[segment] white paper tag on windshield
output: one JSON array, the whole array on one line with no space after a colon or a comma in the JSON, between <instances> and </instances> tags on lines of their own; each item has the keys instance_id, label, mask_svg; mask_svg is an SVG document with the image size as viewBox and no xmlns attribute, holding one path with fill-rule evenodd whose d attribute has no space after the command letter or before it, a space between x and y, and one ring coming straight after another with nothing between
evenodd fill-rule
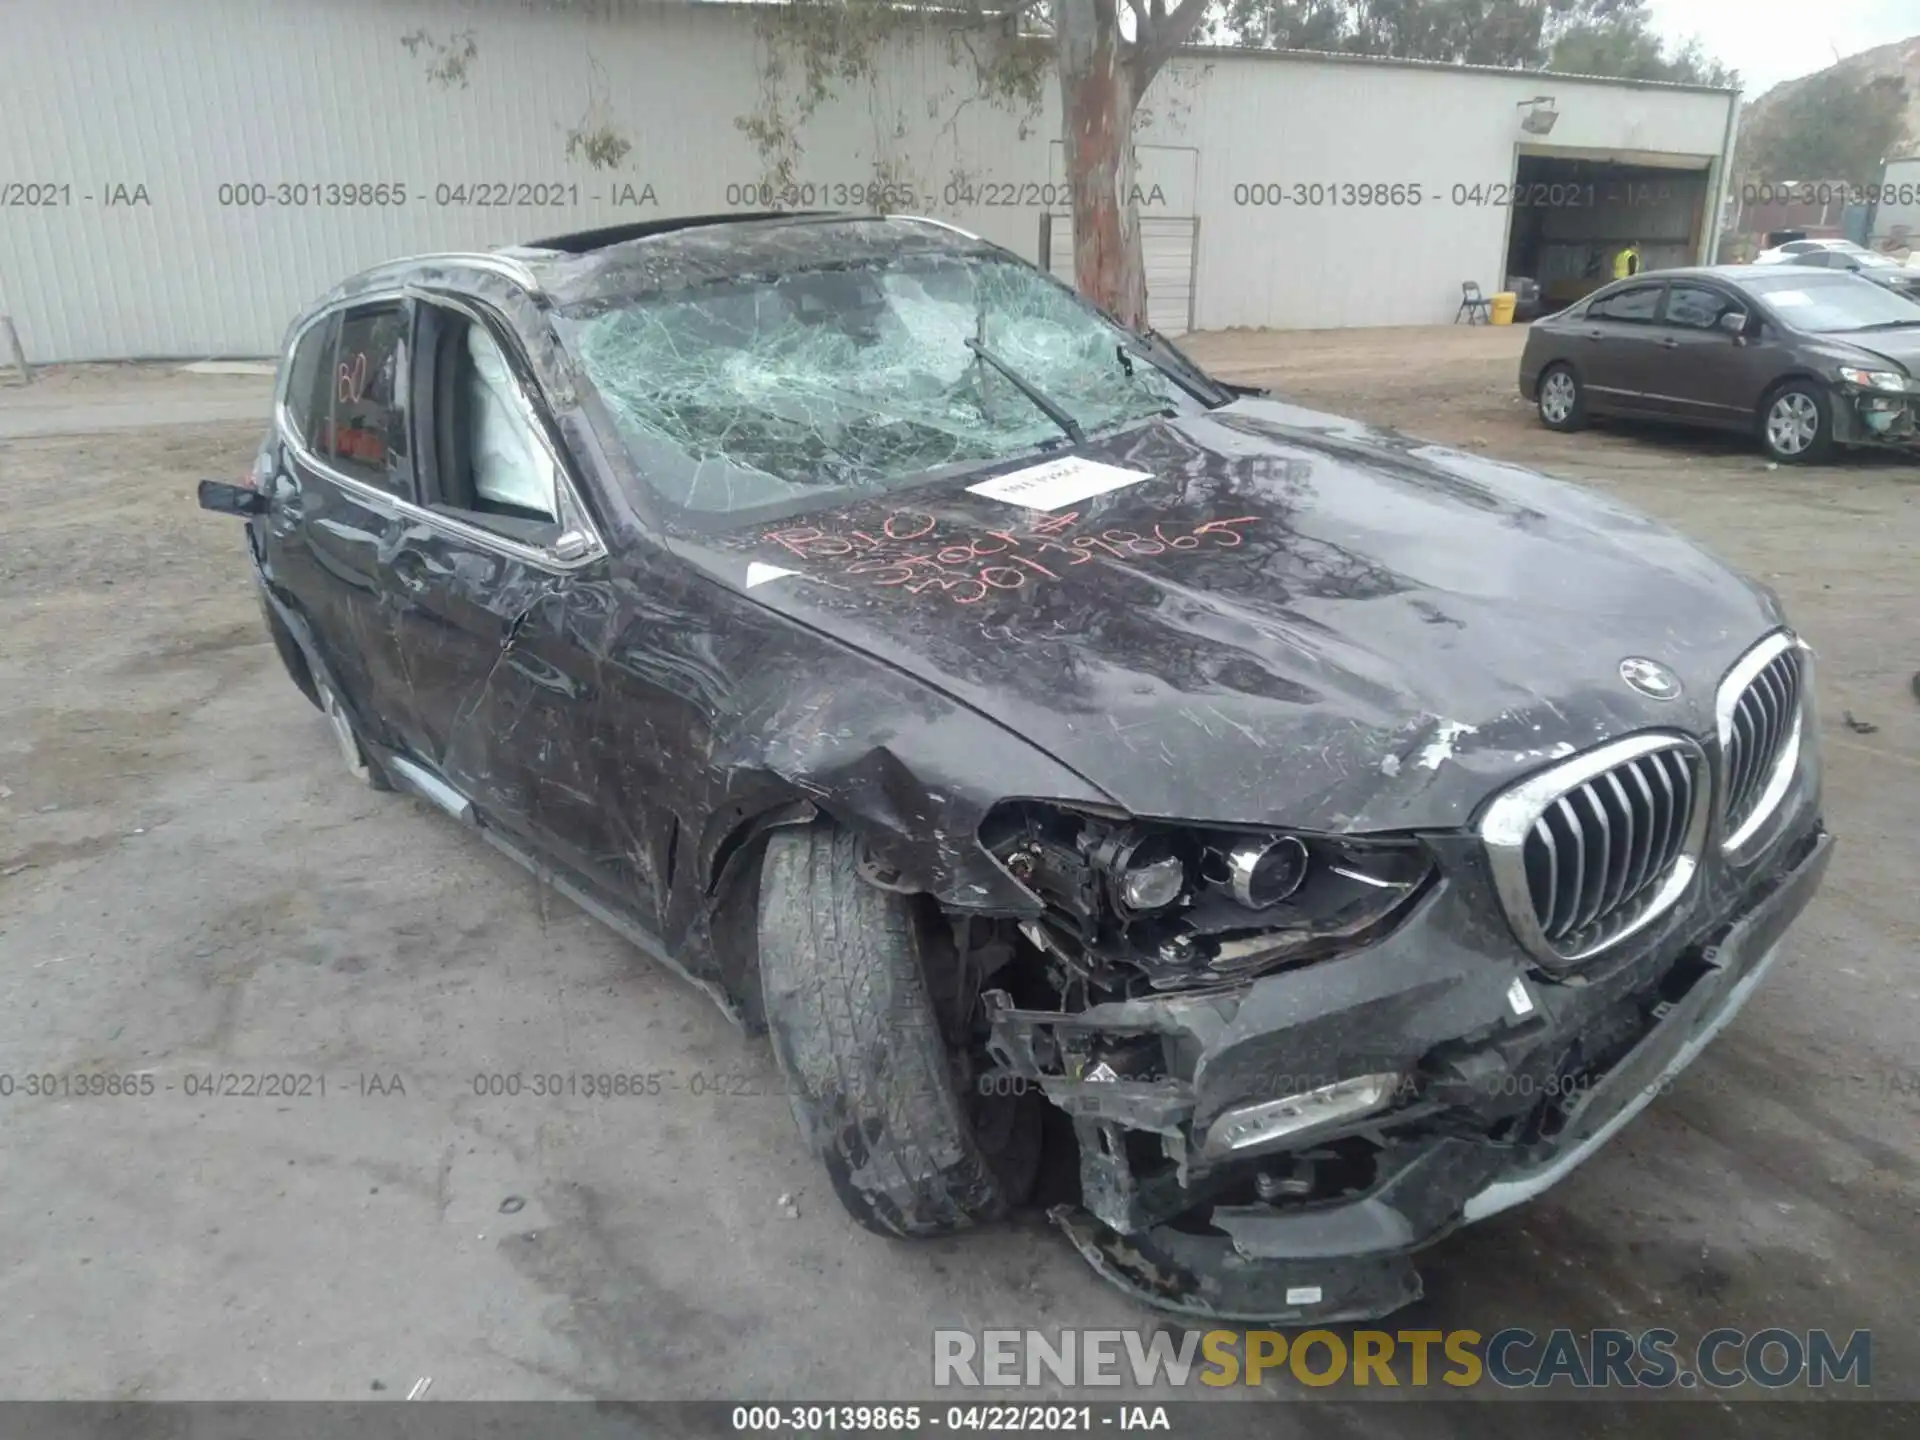
<instances>
[{"instance_id":1,"label":"white paper tag on windshield","mask_svg":"<svg viewBox=\"0 0 1920 1440\"><path fill-rule=\"evenodd\" d=\"M1154 478L1150 472L1133 471L1078 457L1064 458L1010 472L967 487L969 492L1029 509L1050 511L1097 495Z\"/></svg>"}]
</instances>

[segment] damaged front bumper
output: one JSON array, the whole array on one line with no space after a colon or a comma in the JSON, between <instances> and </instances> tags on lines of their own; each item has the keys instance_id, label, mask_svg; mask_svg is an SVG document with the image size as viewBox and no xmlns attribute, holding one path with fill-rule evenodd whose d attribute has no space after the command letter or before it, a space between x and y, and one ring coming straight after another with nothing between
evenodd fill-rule
<instances>
[{"instance_id":1,"label":"damaged front bumper","mask_svg":"<svg viewBox=\"0 0 1920 1440\"><path fill-rule=\"evenodd\" d=\"M1778 857L1703 920L1699 909L1612 970L1554 978L1486 944L1467 898L1442 888L1393 937L1355 957L1269 976L1230 992L1113 1002L1070 1015L994 1005L990 1046L1001 1063L1073 1116L1081 1145L1083 1202L1052 1213L1096 1270L1146 1303L1190 1315L1237 1321L1334 1322L1380 1317L1421 1296L1412 1254L1459 1226L1519 1204L1556 1183L1638 1114L1740 1010L1778 956L1783 936L1818 887L1830 858L1831 838L1812 820L1776 851ZM1138 1049L1144 1042L1166 1056L1165 1074L1131 1080L1097 1059L1102 1046Z\"/></svg>"},{"instance_id":2,"label":"damaged front bumper","mask_svg":"<svg viewBox=\"0 0 1920 1440\"><path fill-rule=\"evenodd\" d=\"M1911 391L1902 393L1843 382L1836 386L1834 410L1835 439L1840 443L1862 446L1885 446L1898 449L1920 449L1920 395Z\"/></svg>"}]
</instances>

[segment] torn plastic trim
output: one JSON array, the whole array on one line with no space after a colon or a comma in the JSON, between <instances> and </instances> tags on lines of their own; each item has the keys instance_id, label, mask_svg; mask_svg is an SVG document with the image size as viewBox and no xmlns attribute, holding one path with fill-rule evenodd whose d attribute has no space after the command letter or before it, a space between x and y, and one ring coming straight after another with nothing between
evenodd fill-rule
<instances>
[{"instance_id":1,"label":"torn plastic trim","mask_svg":"<svg viewBox=\"0 0 1920 1440\"><path fill-rule=\"evenodd\" d=\"M498 830L476 817L471 821L483 839L528 871L540 882L548 885L711 999L727 1018L745 1027L742 1012L721 986L687 968L648 931L611 906L600 901L561 872L511 843Z\"/></svg>"},{"instance_id":2,"label":"torn plastic trim","mask_svg":"<svg viewBox=\"0 0 1920 1440\"><path fill-rule=\"evenodd\" d=\"M1404 1254L1354 1259L1251 1259L1240 1254L1229 1239L1189 1234L1163 1226L1140 1235L1121 1235L1081 1209L1062 1205L1048 1213L1097 1273L1141 1302L1155 1308L1206 1319L1242 1322L1331 1324L1367 1320L1390 1314L1422 1298L1423 1284L1419 1273Z\"/></svg>"}]
</instances>

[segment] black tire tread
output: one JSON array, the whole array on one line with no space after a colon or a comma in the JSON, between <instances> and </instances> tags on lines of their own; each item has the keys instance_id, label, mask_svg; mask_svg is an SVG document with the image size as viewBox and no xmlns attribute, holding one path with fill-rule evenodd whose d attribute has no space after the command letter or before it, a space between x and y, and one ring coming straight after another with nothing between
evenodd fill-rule
<instances>
[{"instance_id":1,"label":"black tire tread","mask_svg":"<svg viewBox=\"0 0 1920 1440\"><path fill-rule=\"evenodd\" d=\"M833 826L779 830L770 839L762 865L758 961L769 1029L802 1136L823 1161L842 1204L859 1223L881 1234L908 1237L944 1234L1004 1216L1008 1207L991 1166L977 1146L953 1085L947 1052L921 966L913 911L907 898L879 890L858 878L856 837Z\"/></svg>"}]
</instances>

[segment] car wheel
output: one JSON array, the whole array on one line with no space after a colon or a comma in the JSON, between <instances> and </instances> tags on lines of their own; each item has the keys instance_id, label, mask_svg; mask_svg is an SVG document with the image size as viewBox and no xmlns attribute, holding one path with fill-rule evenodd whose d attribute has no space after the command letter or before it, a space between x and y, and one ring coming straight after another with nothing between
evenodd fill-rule
<instances>
[{"instance_id":1,"label":"car wheel","mask_svg":"<svg viewBox=\"0 0 1920 1440\"><path fill-rule=\"evenodd\" d=\"M1762 406L1760 432L1763 447L1774 460L1783 463L1819 463L1829 455L1833 443L1830 402L1824 388L1807 381L1790 381L1769 394Z\"/></svg>"},{"instance_id":2,"label":"car wheel","mask_svg":"<svg viewBox=\"0 0 1920 1440\"><path fill-rule=\"evenodd\" d=\"M1586 402L1583 390L1570 367L1564 364L1555 364L1547 369L1540 378L1537 394L1537 407L1542 422L1551 430L1569 432L1583 428L1587 422Z\"/></svg>"},{"instance_id":3,"label":"car wheel","mask_svg":"<svg viewBox=\"0 0 1920 1440\"><path fill-rule=\"evenodd\" d=\"M314 685L320 708L325 716L343 760L351 774L371 789L385 792L393 788L378 763L371 758L362 745L350 717L326 678L314 676Z\"/></svg>"},{"instance_id":4,"label":"car wheel","mask_svg":"<svg viewBox=\"0 0 1920 1440\"><path fill-rule=\"evenodd\" d=\"M859 878L857 837L831 825L775 831L763 859L758 934L761 983L769 1031L802 1137L823 1161L840 1202L857 1222L879 1234L908 1237L939 1235L1002 1217L1031 1194L1038 1172L1045 1103L1038 1094L983 1096L984 1086L967 1082L967 1058L943 1034L923 962L939 948L915 897L884 891Z\"/></svg>"}]
</instances>

